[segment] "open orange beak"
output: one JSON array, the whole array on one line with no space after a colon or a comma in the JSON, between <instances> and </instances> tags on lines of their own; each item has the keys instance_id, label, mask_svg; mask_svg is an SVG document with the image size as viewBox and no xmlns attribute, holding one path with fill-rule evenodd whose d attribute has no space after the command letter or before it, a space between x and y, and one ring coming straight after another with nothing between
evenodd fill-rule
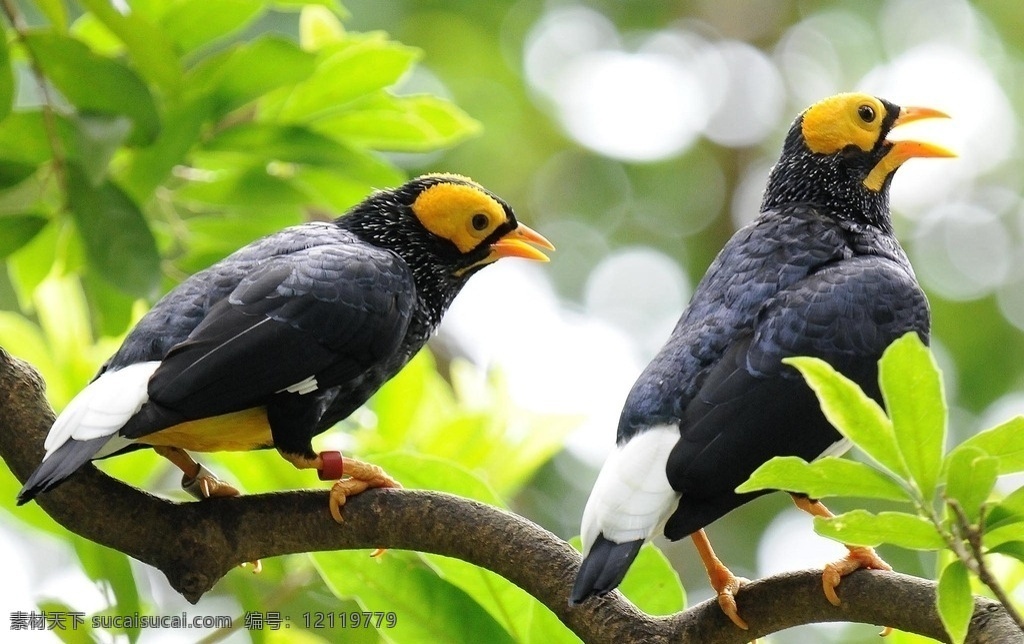
<instances>
[{"instance_id":1,"label":"open orange beak","mask_svg":"<svg viewBox=\"0 0 1024 644\"><path fill-rule=\"evenodd\" d=\"M887 153L875 166L864 180L864 185L873 191L880 191L885 184L886 179L908 159L918 157L947 158L956 156L956 154L942 147L929 143L910 140L899 140L890 142L891 146ZM935 118L951 118L945 113L931 108L919 107L903 107L892 128L919 120Z\"/></svg>"},{"instance_id":2,"label":"open orange beak","mask_svg":"<svg viewBox=\"0 0 1024 644\"><path fill-rule=\"evenodd\" d=\"M551 251L556 249L545 237L520 222L517 227L493 244L491 248L491 256L495 258L508 257L518 257L526 259L545 262L550 261L548 257L534 246Z\"/></svg>"},{"instance_id":3,"label":"open orange beak","mask_svg":"<svg viewBox=\"0 0 1024 644\"><path fill-rule=\"evenodd\" d=\"M892 160L897 162L897 167L908 159L916 157L932 157L947 158L957 156L954 152L933 144L915 141L902 140L893 142L893 147L887 156L897 156ZM921 120L937 118L951 118L948 114L931 108L919 107L903 107L892 128Z\"/></svg>"}]
</instances>

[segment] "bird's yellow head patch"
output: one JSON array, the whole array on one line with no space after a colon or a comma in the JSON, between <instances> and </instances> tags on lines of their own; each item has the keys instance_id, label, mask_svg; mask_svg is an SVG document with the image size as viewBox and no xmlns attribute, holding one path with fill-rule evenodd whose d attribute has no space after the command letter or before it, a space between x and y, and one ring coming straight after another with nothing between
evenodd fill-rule
<instances>
[{"instance_id":1,"label":"bird's yellow head patch","mask_svg":"<svg viewBox=\"0 0 1024 644\"><path fill-rule=\"evenodd\" d=\"M866 152L871 151L884 135L885 124L887 113L886 106L878 99L870 95L854 93L844 93L823 100L809 107L803 115L802 132L805 143L812 152L823 154L833 154L839 152L852 145Z\"/></svg>"},{"instance_id":2,"label":"bird's yellow head patch","mask_svg":"<svg viewBox=\"0 0 1024 644\"><path fill-rule=\"evenodd\" d=\"M450 241L463 253L471 252L503 224L514 225L502 204L483 188L467 178L456 175L433 175L442 180L426 188L418 195L412 205L412 211L424 227L433 234Z\"/></svg>"}]
</instances>

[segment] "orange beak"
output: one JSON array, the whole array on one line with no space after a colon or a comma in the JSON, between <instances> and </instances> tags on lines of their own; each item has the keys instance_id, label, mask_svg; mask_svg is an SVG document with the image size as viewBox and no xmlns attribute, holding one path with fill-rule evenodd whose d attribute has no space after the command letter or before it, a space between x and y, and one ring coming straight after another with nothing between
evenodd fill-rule
<instances>
[{"instance_id":1,"label":"orange beak","mask_svg":"<svg viewBox=\"0 0 1024 644\"><path fill-rule=\"evenodd\" d=\"M948 158L957 156L954 152L933 144L915 141L904 140L893 142L893 149L889 152L889 156L895 156L894 161L900 164L911 158L918 157L929 157ZM903 107L893 126L894 127L921 120L936 118L951 118L948 114L931 108L919 107Z\"/></svg>"},{"instance_id":2,"label":"orange beak","mask_svg":"<svg viewBox=\"0 0 1024 644\"><path fill-rule=\"evenodd\" d=\"M928 143L910 140L898 140L892 142L889 150L865 178L864 185L872 190L877 191L881 190L887 178L906 161L911 158L921 157L944 158L955 157L956 154L942 147ZM931 108L919 107L903 107L892 128L916 121L933 118L951 118L945 113Z\"/></svg>"},{"instance_id":3,"label":"orange beak","mask_svg":"<svg viewBox=\"0 0 1024 644\"><path fill-rule=\"evenodd\" d=\"M545 262L550 261L548 256L533 246L552 251L556 248L544 237L524 224L519 223L517 227L493 244L491 248L491 256L495 259L503 257L518 257L531 260Z\"/></svg>"}]
</instances>

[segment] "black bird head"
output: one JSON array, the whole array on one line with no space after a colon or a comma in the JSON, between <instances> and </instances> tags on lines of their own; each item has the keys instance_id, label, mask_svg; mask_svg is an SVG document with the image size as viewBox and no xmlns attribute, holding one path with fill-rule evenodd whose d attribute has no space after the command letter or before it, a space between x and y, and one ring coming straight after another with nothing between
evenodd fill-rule
<instances>
[{"instance_id":1,"label":"black bird head","mask_svg":"<svg viewBox=\"0 0 1024 644\"><path fill-rule=\"evenodd\" d=\"M935 145L914 141L888 141L887 136L894 127L926 118L949 118L946 114L934 109L917 107L902 107L866 94L847 93L834 96L814 104L797 117L789 131L779 160L770 175L761 207L762 211L787 204L808 203L823 209L839 219L846 219L890 229L888 191L893 174L908 159L916 157L951 157L955 154Z\"/></svg>"},{"instance_id":2,"label":"black bird head","mask_svg":"<svg viewBox=\"0 0 1024 644\"><path fill-rule=\"evenodd\" d=\"M547 262L548 258L538 247L554 251L554 246L540 234L518 222L512 209L504 200L468 178L453 174L428 174L416 178L395 189L377 191L337 221L338 225L351 231L364 241L394 251L412 268L418 288L433 294L427 299L440 311L444 309L468 278L477 271L503 257L516 257Z\"/></svg>"}]
</instances>

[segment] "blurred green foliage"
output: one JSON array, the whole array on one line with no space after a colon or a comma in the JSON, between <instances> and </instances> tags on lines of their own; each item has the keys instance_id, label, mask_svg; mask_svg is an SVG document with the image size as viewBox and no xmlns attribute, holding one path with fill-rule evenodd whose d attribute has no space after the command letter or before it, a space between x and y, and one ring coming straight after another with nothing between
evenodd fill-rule
<instances>
[{"instance_id":1,"label":"blurred green foliage","mask_svg":"<svg viewBox=\"0 0 1024 644\"><path fill-rule=\"evenodd\" d=\"M588 297L601 263L621 248L648 247L672 260L694 284L736 226L753 215L766 168L774 161L788 121L811 101L836 91L884 87L891 100L917 99L922 84L953 102L954 128L970 133L957 172L923 184L933 201L894 198L896 225L933 304L934 346L946 378L950 442L959 442L1022 407L1024 287L1021 138L1024 8L1015 0L887 0L840 4L823 0L677 0L548 2L544 0L347 0L345 8L333 0L11 0L0 50L0 343L42 370L54 407L66 405L160 293L247 242L287 225L344 211L374 187L392 186L424 170L467 173L502 195L560 247L547 273L569 307L600 318ZM540 418L515 407L500 376L482 380L456 361L451 383L439 377L425 355L348 424L349 445L387 463L406 484L446 489L512 507L564 537L573 536L595 470L571 454L556 451L574 419ZM279 607L283 614L360 609L357 598L339 604L323 564L301 556L266 561L264 575L230 574L217 592L239 614ZM505 587L491 600L487 575L443 569L428 556L388 553L425 580L477 617L520 642L565 636L549 612ZM670 154L640 160L610 153L580 134L586 107L620 108L612 129L630 133L637 123L663 124L647 108L666 104L675 120L691 119L692 137ZM763 564L756 543L788 500L771 494L717 522L711 529L719 554L749 577ZM271 454L219 455L216 462L249 492L310 485ZM594 73L610 91L594 99L569 73L592 61L684 63L667 82ZM74 546L88 572L93 557L34 505L12 510L16 481L1 473L0 504L18 525L44 531ZM174 476L161 461L136 453L105 463L106 470L135 484L170 490ZM141 572L96 577L112 614L131 607ZM665 550L698 600L707 594L703 570L685 543ZM781 642L872 641L873 628L783 633ZM619 306L644 316L629 294L665 287L659 275L631 275ZM931 576L935 560L897 551L883 553L899 570ZM378 641L389 634L335 629L307 634L309 640ZM891 499L835 500L839 509L889 510ZM730 142L730 131L757 123L757 136ZM528 632L503 616L533 610ZM673 104L643 91L682 88ZM252 632L255 640L284 640L283 631ZM444 435L483 435L471 448ZM956 229L957 213L985 214ZM656 584L675 588L675 576L664 569ZM552 40L566 46L547 58L541 55ZM936 67L900 69L925 57ZM661 338L633 338L652 351ZM921 640L895 633L896 644Z\"/></svg>"}]
</instances>

